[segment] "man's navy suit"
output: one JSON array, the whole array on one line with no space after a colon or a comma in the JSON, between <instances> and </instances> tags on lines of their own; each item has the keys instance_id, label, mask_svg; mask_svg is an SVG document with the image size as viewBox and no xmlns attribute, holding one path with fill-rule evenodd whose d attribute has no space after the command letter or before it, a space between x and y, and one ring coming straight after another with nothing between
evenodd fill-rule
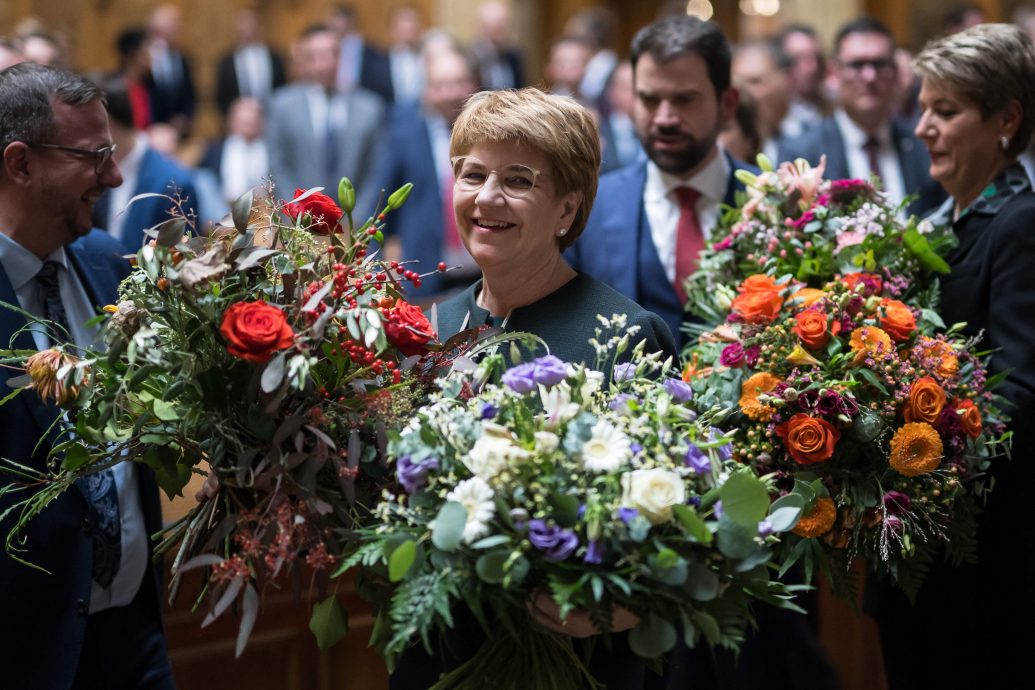
<instances>
[{"instance_id":1,"label":"man's navy suit","mask_svg":"<svg viewBox=\"0 0 1035 690\"><path fill-rule=\"evenodd\" d=\"M388 135L384 138L377 160L374 175L378 188L390 194L408 181L413 183L413 190L402 207L388 216L386 222L386 235L400 238L402 245L402 259L418 261L411 268L421 273L435 271L437 264L445 259L443 248L445 210L443 203L442 185L437 172L427 120L416 107L398 106L392 110ZM425 277L419 289L407 285L407 293L414 297L428 297L442 291L445 282L442 274L434 273Z\"/></svg>"},{"instance_id":2,"label":"man's navy suit","mask_svg":"<svg viewBox=\"0 0 1035 690\"><path fill-rule=\"evenodd\" d=\"M909 213L920 216L935 208L945 200L947 194L929 175L930 159L924 144L916 138L909 123L893 119L891 127L893 142L897 153L905 191L907 195L916 195L915 199L908 208ZM779 149L778 157L781 162L803 158L814 166L818 165L821 157L826 154L826 166L824 176L827 180L851 178L843 136L835 119L829 115L816 127L808 130L798 138L784 141Z\"/></svg>"},{"instance_id":3,"label":"man's navy suit","mask_svg":"<svg viewBox=\"0 0 1035 690\"><path fill-rule=\"evenodd\" d=\"M131 198L144 193L156 193L175 196L174 188L178 189L180 197L185 200L184 213L191 211L197 213L198 201L191 172L168 157L153 149L148 147L141 162L138 179ZM175 206L167 199L151 197L136 201L123 211L123 220L121 241L126 251L134 253L141 247L145 238L144 231L171 218L168 211ZM93 220L95 227L106 230L112 193L110 189L104 192L95 204Z\"/></svg>"},{"instance_id":4,"label":"man's navy suit","mask_svg":"<svg viewBox=\"0 0 1035 690\"><path fill-rule=\"evenodd\" d=\"M93 554L89 506L80 491L73 487L59 496L29 523L21 557L49 571L45 573L14 561L4 550L0 555L0 687L23 689L56 690L71 687L86 634L91 587ZM0 408L0 457L41 470L45 467L54 437L45 435L58 415L56 407L42 404L32 391L25 391ZM103 232L95 231L66 248L70 268L74 268L93 305L99 307L115 301L117 285L130 271L129 263L120 257L124 248ZM22 349L36 349L23 316L0 306L0 343ZM141 466L139 473L141 502L148 535L161 528L160 506L153 474ZM138 596L154 607L151 622L160 620L160 576L149 564ZM163 644L160 628L151 627L145 632L126 629L124 639L136 645L144 635L147 644ZM17 307L19 302L6 273L0 265L0 300ZM0 367L0 393L8 395L7 380L19 372ZM0 499L0 513L26 494L22 493ZM136 651L111 648L110 653L128 660ZM6 537L12 525L11 518L0 522L0 535ZM0 473L0 484L9 485L11 477Z\"/></svg>"},{"instance_id":5,"label":"man's navy suit","mask_svg":"<svg viewBox=\"0 0 1035 690\"><path fill-rule=\"evenodd\" d=\"M595 202L585 230L565 256L575 269L589 274L663 318L682 346L686 340L680 325L690 317L685 311L672 283L668 281L653 241L643 201L647 172L647 162L643 161L607 174L601 177ZM735 179L733 172L740 169L759 171L725 154L731 171L723 204L734 205L736 192L744 190L744 185Z\"/></svg>"}]
</instances>

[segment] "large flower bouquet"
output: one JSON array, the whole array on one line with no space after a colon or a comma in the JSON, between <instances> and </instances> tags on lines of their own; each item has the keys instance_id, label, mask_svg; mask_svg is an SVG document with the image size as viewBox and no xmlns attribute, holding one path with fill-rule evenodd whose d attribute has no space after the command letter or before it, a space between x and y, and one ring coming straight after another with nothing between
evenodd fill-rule
<instances>
[{"instance_id":1,"label":"large flower bouquet","mask_svg":"<svg viewBox=\"0 0 1035 690\"><path fill-rule=\"evenodd\" d=\"M380 238L385 216L405 201L408 186L389 197L383 212L354 230L350 212L356 194L344 179L337 202L315 190L298 190L292 202L254 201L251 192L237 202L231 215L204 237L191 234L187 218L173 219L150 231L155 239L136 254L136 268L120 288L120 302L110 307L101 327L107 351L80 351L66 344L27 358L24 385L66 409L52 453L57 469L49 474L18 468L23 481L4 490L28 493L18 506L18 527L5 537L8 551L18 558L18 529L82 477L127 460L148 465L169 497L180 494L193 473L211 472L204 500L163 534L156 552L172 551L173 589L183 573L198 566L209 569L204 591L214 620L235 601L243 602L239 654L258 610L257 590L302 561L323 581L341 553L332 529L352 527L363 513L356 491L377 495L378 482L387 477L382 462L387 428L403 421L422 398L435 362L425 355L435 335L420 310L402 300L402 285L422 278L407 266L379 261L369 243ZM319 621L332 621L336 599L318 606Z\"/></svg>"},{"instance_id":2,"label":"large flower bouquet","mask_svg":"<svg viewBox=\"0 0 1035 690\"><path fill-rule=\"evenodd\" d=\"M733 461L727 436L685 406L693 391L679 379L654 380L663 368L658 355L644 357L638 350L630 363L615 366L613 386L602 389L603 373L548 356L505 370L501 383L485 383L502 364L490 357L470 372L454 372L389 447L400 489L386 493L376 510L381 524L362 533L360 547L342 569L361 564L378 613L374 641L392 664L412 644L421 644L432 654L451 636L455 617L473 617L484 641L475 655L443 678L435 688L574 688L588 681L588 668L563 630L567 616L584 616L600 631L628 628L630 648L641 657L656 658L674 645L680 628L688 644L737 646L749 621L751 599L790 607L788 589L771 579L767 566L776 533L795 526L802 502L771 501L770 486Z\"/></svg>"},{"instance_id":3,"label":"large flower bouquet","mask_svg":"<svg viewBox=\"0 0 1035 690\"><path fill-rule=\"evenodd\" d=\"M760 175L737 170L737 178L746 185L746 197L739 205L726 211L711 236L711 246L700 254L700 270L687 279L688 308L709 323L721 323L728 313L736 286L753 274L789 275L809 287L820 288L838 273L869 272L908 283L916 293L929 287L935 274L949 271L942 256L955 239L949 230L903 215L906 202L894 207L872 182L856 179L826 181L823 177L825 161L813 169L803 160L784 163L775 171L764 156L759 156Z\"/></svg>"},{"instance_id":4,"label":"large flower bouquet","mask_svg":"<svg viewBox=\"0 0 1035 690\"><path fill-rule=\"evenodd\" d=\"M976 514L990 485L984 475L992 458L1001 452L1006 418L991 391L997 381L988 380L975 342L944 326L936 312L938 290L932 274L942 263L925 237L940 237L940 231L904 226L868 184L857 181L822 182L819 172L800 164L765 174L767 193L752 195L718 248L705 256L694 286L713 285L724 300L707 302L702 312L721 314L722 325L703 328L698 342L687 350L684 377L695 385L698 409L734 406L735 456L772 479L786 498L795 497L806 512L792 534L781 540L779 555L785 569L802 560L809 579L817 565L841 588L852 584L845 571L852 558L864 558L912 596L940 549L955 563L973 557ZM759 220L759 208L770 214L793 213L782 222ZM885 220L861 227L860 214ZM770 269L740 278L753 265ZM846 192L849 202L840 207L837 194Z\"/></svg>"}]
</instances>

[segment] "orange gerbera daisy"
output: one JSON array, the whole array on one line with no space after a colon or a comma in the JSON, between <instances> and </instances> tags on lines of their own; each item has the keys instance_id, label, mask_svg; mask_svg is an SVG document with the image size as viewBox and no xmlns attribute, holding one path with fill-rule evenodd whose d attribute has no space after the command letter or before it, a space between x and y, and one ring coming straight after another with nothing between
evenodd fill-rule
<instances>
[{"instance_id":1,"label":"orange gerbera daisy","mask_svg":"<svg viewBox=\"0 0 1035 690\"><path fill-rule=\"evenodd\" d=\"M760 372L753 375L742 384L742 392L739 402L740 409L746 416L754 421L768 421L771 417L775 410L770 406L758 401L759 394L771 391L781 382L780 378L767 372Z\"/></svg>"},{"instance_id":2,"label":"orange gerbera daisy","mask_svg":"<svg viewBox=\"0 0 1035 690\"><path fill-rule=\"evenodd\" d=\"M940 465L943 452L943 445L940 437L935 429L927 423L917 422L905 424L897 430L891 441L891 449L890 466L902 475L911 477L931 472Z\"/></svg>"},{"instance_id":3,"label":"orange gerbera daisy","mask_svg":"<svg viewBox=\"0 0 1035 690\"><path fill-rule=\"evenodd\" d=\"M802 517L792 531L803 538L812 538L821 536L829 531L834 525L837 514L836 508L832 499L828 497L821 497L816 500L811 511Z\"/></svg>"}]
</instances>

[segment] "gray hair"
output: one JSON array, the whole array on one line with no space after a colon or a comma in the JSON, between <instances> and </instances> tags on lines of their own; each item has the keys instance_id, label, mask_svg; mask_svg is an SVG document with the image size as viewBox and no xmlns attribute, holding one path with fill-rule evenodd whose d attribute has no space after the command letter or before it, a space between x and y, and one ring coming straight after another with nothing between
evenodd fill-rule
<instances>
[{"instance_id":1,"label":"gray hair","mask_svg":"<svg viewBox=\"0 0 1035 690\"><path fill-rule=\"evenodd\" d=\"M978 25L958 33L931 41L912 62L913 68L925 81L955 90L962 96L977 105L984 119L1001 111L1013 100L1018 101L1022 109L1021 123L1007 150L1009 156L1016 156L1028 147L1035 127L1035 46L1027 34L1017 27L1009 24L988 23Z\"/></svg>"},{"instance_id":2,"label":"gray hair","mask_svg":"<svg viewBox=\"0 0 1035 690\"><path fill-rule=\"evenodd\" d=\"M73 106L80 106L96 101L104 102L104 96L100 89L88 80L65 70L26 62L17 64L0 71L0 154L13 142L18 141L32 144L45 143L54 135L55 127L53 105L54 101Z\"/></svg>"}]
</instances>

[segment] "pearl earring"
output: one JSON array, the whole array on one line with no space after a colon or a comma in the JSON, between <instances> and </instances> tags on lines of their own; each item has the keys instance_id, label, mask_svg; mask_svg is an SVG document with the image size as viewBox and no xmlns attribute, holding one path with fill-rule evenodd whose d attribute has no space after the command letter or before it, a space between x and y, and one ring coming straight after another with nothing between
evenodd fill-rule
<instances>
[{"instance_id":1,"label":"pearl earring","mask_svg":"<svg viewBox=\"0 0 1035 690\"><path fill-rule=\"evenodd\" d=\"M557 237L562 237L566 235L569 229L561 227L557 233Z\"/></svg>"},{"instance_id":2,"label":"pearl earring","mask_svg":"<svg viewBox=\"0 0 1035 690\"><path fill-rule=\"evenodd\" d=\"M1003 151L1006 151L1009 147L1010 139L1004 135L1000 137L1000 144Z\"/></svg>"}]
</instances>

